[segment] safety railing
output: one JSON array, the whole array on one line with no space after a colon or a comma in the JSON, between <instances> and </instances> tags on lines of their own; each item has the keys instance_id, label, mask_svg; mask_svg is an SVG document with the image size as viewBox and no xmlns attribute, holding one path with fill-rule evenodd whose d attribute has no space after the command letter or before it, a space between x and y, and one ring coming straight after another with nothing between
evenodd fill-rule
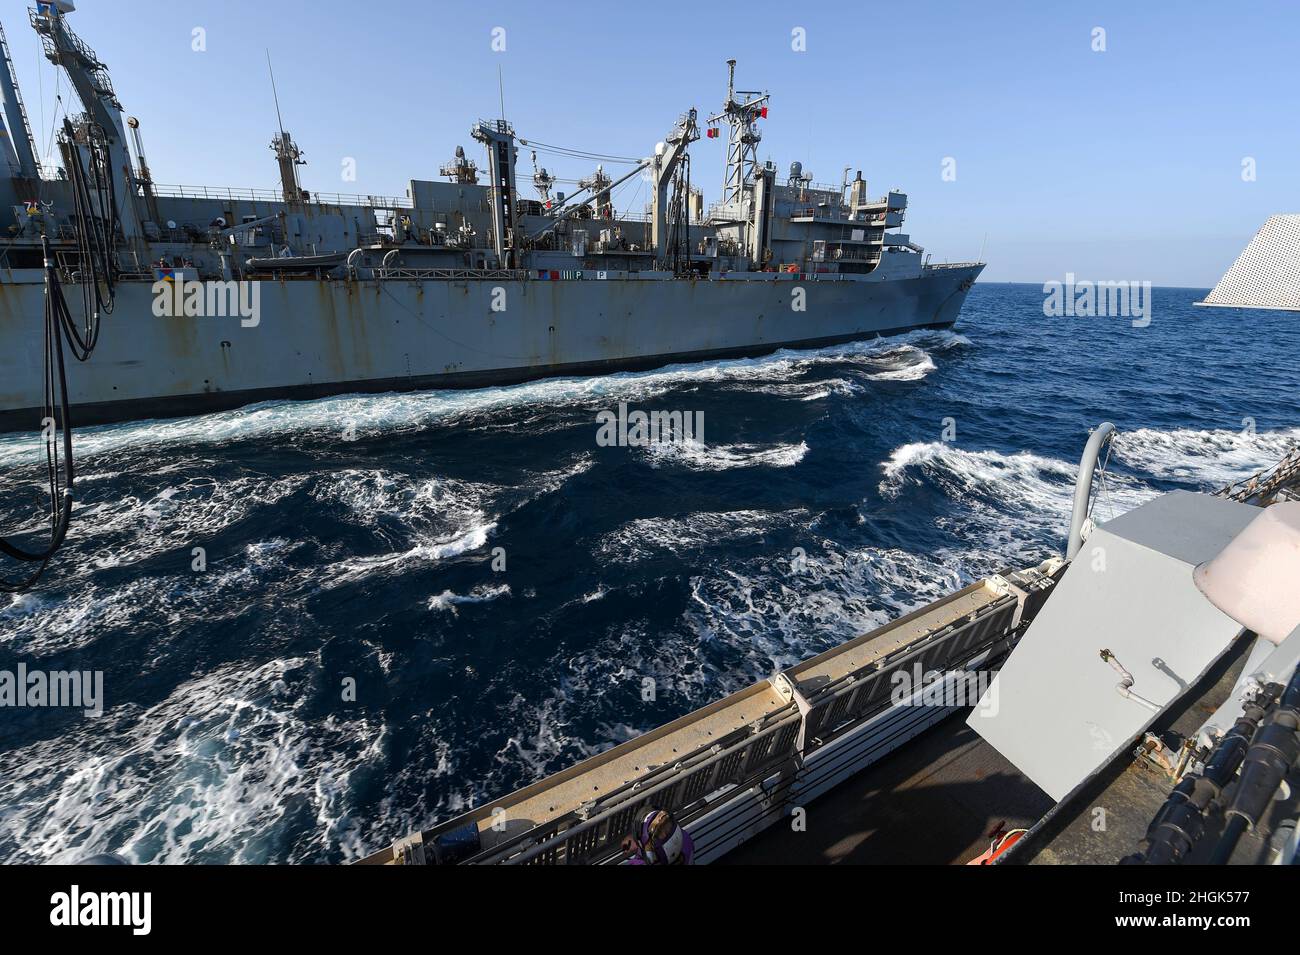
<instances>
[{"instance_id":1,"label":"safety railing","mask_svg":"<svg viewBox=\"0 0 1300 955\"><path fill-rule=\"evenodd\" d=\"M895 706L896 674L946 672L952 678L969 667L994 664L1040 608L1064 564L1058 560L1002 577L990 577L723 700L507 797L403 840L363 861L370 863L583 864L618 861L622 840L651 809L666 809L691 832L699 854L712 859L776 819L795 803L862 768L907 737L952 711L953 707ZM712 736L719 725L730 727L688 752L677 754L679 740ZM557 817L538 822L526 818L555 804L568 805ZM657 766L653 763L655 748L671 746L672 758ZM595 790L602 794L578 805L565 801ZM812 780L800 783L805 767L818 766ZM619 777L631 762L644 769L628 777ZM622 781L605 789L610 777Z\"/></svg>"},{"instance_id":2,"label":"safety railing","mask_svg":"<svg viewBox=\"0 0 1300 955\"><path fill-rule=\"evenodd\" d=\"M284 202L283 192L274 189L243 188L154 183L152 189L157 197L259 202ZM413 203L409 198L385 196L313 192L309 191L309 203L336 206L356 206L376 208L413 208Z\"/></svg>"},{"instance_id":3,"label":"safety railing","mask_svg":"<svg viewBox=\"0 0 1300 955\"><path fill-rule=\"evenodd\" d=\"M602 861L619 850L622 839L651 808L667 809L680 819L689 819L706 805L708 795L729 788L741 788L793 761L800 722L797 710L791 705L771 726L740 739L716 744L687 758L657 779L651 778L625 787L624 792L583 809L584 819L565 819L530 832L526 838L471 861L487 864L524 864L533 865L584 864Z\"/></svg>"},{"instance_id":4,"label":"safety railing","mask_svg":"<svg viewBox=\"0 0 1300 955\"><path fill-rule=\"evenodd\" d=\"M807 205L802 205L791 209L791 219L808 218L832 219L839 221L850 222L848 211L844 208L838 207Z\"/></svg>"},{"instance_id":5,"label":"safety railing","mask_svg":"<svg viewBox=\"0 0 1300 955\"><path fill-rule=\"evenodd\" d=\"M872 661L819 688L808 701L809 707L805 713L801 749L808 752L829 742L890 701L899 673L932 672L969 655L974 649L988 644L1010 629L1017 607L1017 598L1008 594L993 602L977 609L966 620L943 627L883 661Z\"/></svg>"},{"instance_id":6,"label":"safety railing","mask_svg":"<svg viewBox=\"0 0 1300 955\"><path fill-rule=\"evenodd\" d=\"M842 196L848 187L835 184L812 182L802 186L802 190L805 194L809 193L828 194Z\"/></svg>"},{"instance_id":7,"label":"safety railing","mask_svg":"<svg viewBox=\"0 0 1300 955\"><path fill-rule=\"evenodd\" d=\"M906 197L903 193L892 192L883 196L866 200L857 207L861 210L873 210L879 207L887 211L901 211L906 208Z\"/></svg>"},{"instance_id":8,"label":"safety railing","mask_svg":"<svg viewBox=\"0 0 1300 955\"><path fill-rule=\"evenodd\" d=\"M1293 448L1277 463L1248 477L1229 484L1214 493L1218 496L1239 502L1267 504L1275 500L1300 500L1300 445Z\"/></svg>"},{"instance_id":9,"label":"safety railing","mask_svg":"<svg viewBox=\"0 0 1300 955\"><path fill-rule=\"evenodd\" d=\"M529 277L527 270L496 269L473 270L469 269L437 269L381 268L372 269L373 277L380 280L404 280L413 281L436 280L499 280L522 281Z\"/></svg>"}]
</instances>

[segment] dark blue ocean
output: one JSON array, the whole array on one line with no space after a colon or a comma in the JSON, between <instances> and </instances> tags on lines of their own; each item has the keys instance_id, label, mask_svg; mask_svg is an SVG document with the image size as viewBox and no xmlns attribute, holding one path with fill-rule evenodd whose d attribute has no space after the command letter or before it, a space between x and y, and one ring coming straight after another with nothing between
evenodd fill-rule
<instances>
[{"instance_id":1,"label":"dark blue ocean","mask_svg":"<svg viewBox=\"0 0 1300 955\"><path fill-rule=\"evenodd\" d=\"M433 392L270 403L206 417L88 429L77 433L80 499L68 545L37 592L0 601L0 668L103 671L105 713L36 708L0 710L0 861L66 861L109 850L139 862L340 862L599 752L996 569L1035 562L1063 548L1076 461L1092 425L1110 419L1121 429L1096 514L1103 519L1173 487L1210 489L1272 463L1300 437L1300 319L1293 314L1192 308L1202 291L1156 288L1151 324L1138 328L1125 318L1045 318L1040 286L977 284L954 330L760 358L471 392ZM625 402L630 410L703 412L702 446L598 447L596 415ZM34 526L40 466L32 440L0 437L0 529Z\"/></svg>"}]
</instances>

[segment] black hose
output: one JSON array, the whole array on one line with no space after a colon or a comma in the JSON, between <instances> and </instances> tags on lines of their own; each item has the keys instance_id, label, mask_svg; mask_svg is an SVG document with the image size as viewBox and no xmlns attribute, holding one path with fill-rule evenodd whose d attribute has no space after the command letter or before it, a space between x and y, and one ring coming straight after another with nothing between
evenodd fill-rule
<instances>
[{"instance_id":1,"label":"black hose","mask_svg":"<svg viewBox=\"0 0 1300 955\"><path fill-rule=\"evenodd\" d=\"M1209 861L1210 865L1226 865L1233 853L1241 837L1247 831L1248 825L1247 820L1242 815L1232 815L1229 820L1219 841Z\"/></svg>"},{"instance_id":2,"label":"black hose","mask_svg":"<svg viewBox=\"0 0 1300 955\"><path fill-rule=\"evenodd\" d=\"M84 330L78 329L65 308L65 334L78 361L86 361L97 345L101 314L110 314L114 308L117 270L114 251L119 225L114 182L110 167L111 163L103 130L96 126L87 126L87 138L90 161L90 177L83 166L71 123L65 118L66 162L73 199L80 284L83 302Z\"/></svg>"},{"instance_id":3,"label":"black hose","mask_svg":"<svg viewBox=\"0 0 1300 955\"><path fill-rule=\"evenodd\" d=\"M1235 777L1248 752L1251 740L1281 688L1270 684L1260 696L1245 707L1231 729L1217 741L1207 757L1201 773L1186 776L1180 781L1152 820L1140 851L1122 860L1123 864L1178 864L1184 861L1206 834L1209 819L1221 813L1227 798L1225 791Z\"/></svg>"},{"instance_id":4,"label":"black hose","mask_svg":"<svg viewBox=\"0 0 1300 955\"><path fill-rule=\"evenodd\" d=\"M1254 734L1245 756L1231 805L1227 809L1228 822L1213 854L1212 864L1226 864L1245 832L1256 827L1265 814L1283 780L1300 758L1300 666L1292 675L1280 699Z\"/></svg>"},{"instance_id":5,"label":"black hose","mask_svg":"<svg viewBox=\"0 0 1300 955\"><path fill-rule=\"evenodd\" d=\"M53 556L63 544L70 524L75 476L72 449L72 433L63 348L63 330L65 321L70 319L49 248L48 238L43 237L44 260L46 276L46 295L44 319L44 348L45 384L43 430L58 424L62 433L63 477L59 465L59 442L46 438L47 478L49 486L51 535L48 546L40 550L27 550L0 536L0 552L16 560L39 564L33 572L18 581L0 579L0 592L19 593L28 590L40 579ZM55 419L56 385L59 417Z\"/></svg>"},{"instance_id":6,"label":"black hose","mask_svg":"<svg viewBox=\"0 0 1300 955\"><path fill-rule=\"evenodd\" d=\"M101 315L111 313L115 304L117 269L115 250L120 226L110 154L104 129L88 124L85 130L90 162L90 173L83 167L73 125L65 118L66 166L71 187L84 324L79 328L68 307L46 234L42 236L45 278L44 340L44 416L41 423L45 446L50 518L50 538L47 547L32 551L0 536L0 553L21 562L38 564L30 574L17 580L0 579L0 593L24 593L36 584L67 537L74 500L75 469L72 448L72 428L64 351L65 341L79 363L88 360L98 344ZM60 469L60 443L45 433L56 426L61 432L63 465Z\"/></svg>"}]
</instances>

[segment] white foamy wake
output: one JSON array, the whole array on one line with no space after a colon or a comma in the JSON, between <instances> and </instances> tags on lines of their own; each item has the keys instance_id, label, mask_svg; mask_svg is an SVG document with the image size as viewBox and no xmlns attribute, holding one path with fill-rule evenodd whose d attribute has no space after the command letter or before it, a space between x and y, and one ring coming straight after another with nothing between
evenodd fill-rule
<instances>
[{"instance_id":1,"label":"white foamy wake","mask_svg":"<svg viewBox=\"0 0 1300 955\"><path fill-rule=\"evenodd\" d=\"M975 492L994 496L1025 508L1054 508L1060 504L1060 487L1074 480L1075 468L1067 463L1026 452L1004 454L994 451L967 451L945 442L919 442L899 446L882 465L884 477L878 490L884 495L895 499L907 485L928 480L951 492L950 496L961 498Z\"/></svg>"},{"instance_id":2,"label":"white foamy wake","mask_svg":"<svg viewBox=\"0 0 1300 955\"><path fill-rule=\"evenodd\" d=\"M259 510L272 508L308 482L307 475L293 475L281 478L245 477L221 480L195 475L147 497L127 496L74 509L75 540L90 542L89 570L130 565L177 549L177 541L205 542Z\"/></svg>"},{"instance_id":3,"label":"white foamy wake","mask_svg":"<svg viewBox=\"0 0 1300 955\"><path fill-rule=\"evenodd\" d=\"M511 489L450 479L415 479L403 473L381 469L354 469L280 478L244 477L219 481L204 477L189 478L157 492L78 508L72 547L88 558L63 562L61 572L78 580L61 597L37 594L0 598L0 646L15 653L46 654L85 648L103 637L151 622L182 630L193 619L239 618L253 602L282 607L316 593L377 576L404 574L470 554L486 546L501 517L543 494L555 491L592 466L592 456L585 453L563 468L529 474ZM303 489L319 504L335 506L341 519L373 531L383 552L344 554L306 569L286 560L289 553L312 542L305 536L267 538L228 552L209 544L234 523L274 511L283 499ZM192 546L207 545L208 568L203 572L141 575L105 585L94 574L104 567L127 566L158 555L182 553L188 566Z\"/></svg>"},{"instance_id":4,"label":"white foamy wake","mask_svg":"<svg viewBox=\"0 0 1300 955\"><path fill-rule=\"evenodd\" d=\"M321 574L323 590L354 583L377 574L406 573L418 567L452 559L484 548L502 516L545 494L559 490L568 481L590 469L595 459L584 453L564 468L531 474L510 490L491 485L441 478L416 481L400 473L377 470L345 470L319 485L314 493L318 499L345 504L352 519L362 526L378 526L381 521L398 524L410 542L409 546L377 555L351 556L325 566Z\"/></svg>"},{"instance_id":5,"label":"white foamy wake","mask_svg":"<svg viewBox=\"0 0 1300 955\"><path fill-rule=\"evenodd\" d=\"M661 442L650 445L646 450L652 466L656 468L671 464L699 471L717 471L741 468L766 467L785 468L792 467L802 461L808 450L807 444L764 446L749 444L712 445L696 441Z\"/></svg>"},{"instance_id":6,"label":"white foamy wake","mask_svg":"<svg viewBox=\"0 0 1300 955\"><path fill-rule=\"evenodd\" d=\"M671 698L679 709L686 710L711 702L734 673L721 673L706 659L696 635L679 628L669 632L648 632L645 622L631 621L593 637L591 645L565 657L560 669L546 681L553 688L538 701L516 696L503 710L503 718L511 723L510 735L494 756L494 769L483 782L486 789L497 792L518 785L521 768L525 779L535 780L627 740L652 727L655 721L633 725L624 720L638 721L645 718L634 709L603 704L613 689L633 687L639 695L651 679L659 698ZM590 728L594 719L599 724L594 733Z\"/></svg>"},{"instance_id":7,"label":"white foamy wake","mask_svg":"<svg viewBox=\"0 0 1300 955\"><path fill-rule=\"evenodd\" d=\"M860 388L851 382L841 378L829 378L751 386L747 390L790 398L805 402L818 401L834 395L845 396L859 392Z\"/></svg>"},{"instance_id":8,"label":"white foamy wake","mask_svg":"<svg viewBox=\"0 0 1300 955\"><path fill-rule=\"evenodd\" d=\"M0 645L16 654L39 656L84 649L101 640L112 640L117 633L129 632L143 624L157 629L161 647L171 634L182 634L200 618L210 625L240 618L254 604L272 594L275 606L284 606L296 599L299 583L310 582L314 589L314 572L289 570L284 558L303 543L277 538L249 544L228 558L211 564L206 572L177 575L145 575L105 584L92 578L80 581L63 595L25 594L0 607ZM162 649L136 662L142 672L167 665L167 654Z\"/></svg>"},{"instance_id":9,"label":"white foamy wake","mask_svg":"<svg viewBox=\"0 0 1300 955\"><path fill-rule=\"evenodd\" d=\"M179 686L164 700L144 710L134 706L110 708L102 718L81 720L66 732L0 754L0 843L11 847L5 862L72 862L97 852L118 852L137 863L300 861L339 852L354 859L363 849L363 830L376 821L355 817L349 800L351 775L381 761L389 732L364 716L303 719L299 712L307 703L312 664L301 658L275 660L246 669L230 665ZM286 823L308 834L287 845L282 830ZM302 827L303 813L312 821Z\"/></svg>"},{"instance_id":10,"label":"white foamy wake","mask_svg":"<svg viewBox=\"0 0 1300 955\"><path fill-rule=\"evenodd\" d=\"M923 379L937 367L929 353L915 346L904 345L862 363L868 379L882 381L915 381Z\"/></svg>"},{"instance_id":11,"label":"white foamy wake","mask_svg":"<svg viewBox=\"0 0 1300 955\"><path fill-rule=\"evenodd\" d=\"M1132 469L1160 479L1186 481L1205 491L1211 491L1273 465L1300 442L1300 426L1286 429L1252 432L1244 431L1177 429L1170 430L1142 429L1119 433L1114 443L1114 457Z\"/></svg>"},{"instance_id":12,"label":"white foamy wake","mask_svg":"<svg viewBox=\"0 0 1300 955\"><path fill-rule=\"evenodd\" d=\"M922 347L929 351L942 353L961 348L971 347L974 343L966 335L949 330L920 331L912 336L904 336L905 340Z\"/></svg>"},{"instance_id":13,"label":"white foamy wake","mask_svg":"<svg viewBox=\"0 0 1300 955\"><path fill-rule=\"evenodd\" d=\"M916 381L925 378L928 374L936 369L935 363L926 355L926 358L906 367L893 370L872 373L867 376L873 380Z\"/></svg>"},{"instance_id":14,"label":"white foamy wake","mask_svg":"<svg viewBox=\"0 0 1300 955\"><path fill-rule=\"evenodd\" d=\"M968 581L956 560L917 555L897 549L873 548L846 550L832 541L824 540L786 554L754 559L742 565L694 577L690 582L692 604L686 614L687 621L705 640L724 641L748 660L741 683L762 677L875 628L928 601L946 595ZM735 678L727 674L716 674L723 682Z\"/></svg>"},{"instance_id":15,"label":"white foamy wake","mask_svg":"<svg viewBox=\"0 0 1300 955\"><path fill-rule=\"evenodd\" d=\"M925 356L927 348L942 352L968 343L962 336L946 331L918 331L903 335L804 351L782 350L765 357L668 366L657 370L592 377L549 379L507 387L341 396L304 402L270 401L199 417L143 421L77 430L74 449L80 460L126 449L213 445L256 439L289 439L301 435L324 441L361 440L439 426L467 428L498 426L505 414L540 407L554 409L650 399L658 395L707 382L782 382L791 380L820 365L846 362L863 364L872 373L871 360L908 347ZM40 454L39 436L11 434L0 436L0 468L32 466Z\"/></svg>"},{"instance_id":16,"label":"white foamy wake","mask_svg":"<svg viewBox=\"0 0 1300 955\"><path fill-rule=\"evenodd\" d=\"M599 753L604 747L586 741L582 736L570 733L568 727L571 721L582 721L582 712L574 712L574 698L587 698L587 681L595 668L584 667L585 660L579 657L566 677L566 685L538 703L531 703L518 695L509 706L512 712L527 715L516 722L517 730L493 756L499 772L507 778L515 777L522 766L527 779L536 780L576 762Z\"/></svg>"},{"instance_id":17,"label":"white foamy wake","mask_svg":"<svg viewBox=\"0 0 1300 955\"><path fill-rule=\"evenodd\" d=\"M320 501L344 506L344 518L361 526L379 530L385 541L397 534L396 548L374 555L351 555L321 568L320 587L327 590L360 581L374 575L406 573L416 568L448 560L483 547L496 526L497 499L502 489L490 485L440 478L418 480L401 473L377 469L363 470L349 469L321 479L313 489L313 496Z\"/></svg>"},{"instance_id":18,"label":"white foamy wake","mask_svg":"<svg viewBox=\"0 0 1300 955\"><path fill-rule=\"evenodd\" d=\"M728 512L697 512L683 518L643 518L630 521L601 539L594 548L596 555L605 561L623 563L633 562L666 554L681 557L709 546L747 543L759 540L772 528L805 522L809 519L809 513L801 508L782 512L743 510Z\"/></svg>"},{"instance_id":19,"label":"white foamy wake","mask_svg":"<svg viewBox=\"0 0 1300 955\"><path fill-rule=\"evenodd\" d=\"M1077 465L1027 452L1004 454L992 450L967 451L942 442L906 444L896 449L882 467L884 474L878 490L886 499L897 500L910 491L929 486L942 492L952 503L954 512L938 519L937 525L961 537L963 563L978 573L990 572L1007 563L1027 563L1043 559L1045 543L1053 551L1062 550L1068 529ZM1094 485L1093 517L1100 524L1156 496L1158 492L1135 479L1112 471Z\"/></svg>"},{"instance_id":20,"label":"white foamy wake","mask_svg":"<svg viewBox=\"0 0 1300 955\"><path fill-rule=\"evenodd\" d=\"M489 602L511 593L511 589L507 584L499 586L481 586L473 588L468 594L459 595L449 590L430 598L427 605L429 610L450 611L453 615L457 613L457 605L484 603Z\"/></svg>"},{"instance_id":21,"label":"white foamy wake","mask_svg":"<svg viewBox=\"0 0 1300 955\"><path fill-rule=\"evenodd\" d=\"M409 572L413 567L438 563L482 548L496 527L495 521L475 525L461 533L446 539L436 539L419 543L405 551L369 556L352 557L329 564L320 571L321 588L326 590L353 583L380 574Z\"/></svg>"},{"instance_id":22,"label":"white foamy wake","mask_svg":"<svg viewBox=\"0 0 1300 955\"><path fill-rule=\"evenodd\" d=\"M184 476L178 483L151 491L143 488L160 476L175 472L175 467L158 469L136 481L136 492L104 501L84 497L75 503L69 542L80 552L78 561L62 561L63 572L81 576L103 568L126 566L176 549L178 541L206 541L260 509L271 508L310 480L303 474L274 479L261 476L246 476L218 480L203 474ZM44 534L40 526L25 529Z\"/></svg>"}]
</instances>

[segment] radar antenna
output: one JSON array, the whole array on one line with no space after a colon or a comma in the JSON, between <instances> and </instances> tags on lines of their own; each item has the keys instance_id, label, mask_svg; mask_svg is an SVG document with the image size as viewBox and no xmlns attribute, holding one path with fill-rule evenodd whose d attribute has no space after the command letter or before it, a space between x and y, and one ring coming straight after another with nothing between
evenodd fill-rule
<instances>
[{"instance_id":1,"label":"radar antenna","mask_svg":"<svg viewBox=\"0 0 1300 955\"><path fill-rule=\"evenodd\" d=\"M762 137L756 120L766 117L769 94L765 92L736 90L734 83L736 60L727 60L729 71L727 96L722 111L710 117L707 122L711 127L725 120L729 128L726 169L723 187L722 204L740 203L745 191L752 187L753 178L758 165L757 146Z\"/></svg>"},{"instance_id":2,"label":"radar antenna","mask_svg":"<svg viewBox=\"0 0 1300 955\"><path fill-rule=\"evenodd\" d=\"M303 153L285 129L283 124L269 51L269 48L266 52L268 68L277 118L279 133L274 137L270 147L275 154L280 170L283 198L286 203L306 202L307 196L301 187L296 166L305 165Z\"/></svg>"}]
</instances>

